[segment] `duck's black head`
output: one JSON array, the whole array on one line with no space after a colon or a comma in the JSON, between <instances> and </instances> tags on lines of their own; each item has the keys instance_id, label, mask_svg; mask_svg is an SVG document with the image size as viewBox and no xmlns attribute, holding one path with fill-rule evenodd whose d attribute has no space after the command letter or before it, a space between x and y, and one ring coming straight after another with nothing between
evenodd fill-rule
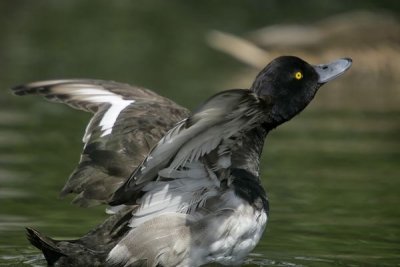
<instances>
[{"instance_id":1,"label":"duck's black head","mask_svg":"<svg viewBox=\"0 0 400 267\"><path fill-rule=\"evenodd\" d=\"M340 59L329 64L321 65L311 65L297 57L291 56L283 56L275 59L266 66L257 76L251 88L259 97L266 100L273 106L270 115L273 122L277 125L290 119L306 107L314 97L319 87L342 74L351 66L352 59Z\"/></svg>"}]
</instances>

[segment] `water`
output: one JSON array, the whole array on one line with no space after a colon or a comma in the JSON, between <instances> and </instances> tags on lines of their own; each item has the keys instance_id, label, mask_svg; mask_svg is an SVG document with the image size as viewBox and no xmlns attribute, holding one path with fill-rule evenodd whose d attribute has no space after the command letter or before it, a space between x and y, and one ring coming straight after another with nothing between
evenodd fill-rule
<instances>
[{"instance_id":1,"label":"water","mask_svg":"<svg viewBox=\"0 0 400 267\"><path fill-rule=\"evenodd\" d=\"M371 112L367 113L349 112L328 112L311 108L300 116L272 133L267 139L262 162L263 183L269 195L271 209L270 220L263 238L244 266L400 266L399 191L399 129L400 112ZM40 253L24 239L24 226L32 226L56 238L74 238L83 234L106 217L102 208L83 209L69 205L69 199L63 201L57 197L58 192L77 161L81 149L80 138L89 115L58 105L45 103L40 98L25 99L19 98L11 107L1 108L0 113L1 122L0 155L0 256L0 266L44 266L44 261Z\"/></svg>"}]
</instances>

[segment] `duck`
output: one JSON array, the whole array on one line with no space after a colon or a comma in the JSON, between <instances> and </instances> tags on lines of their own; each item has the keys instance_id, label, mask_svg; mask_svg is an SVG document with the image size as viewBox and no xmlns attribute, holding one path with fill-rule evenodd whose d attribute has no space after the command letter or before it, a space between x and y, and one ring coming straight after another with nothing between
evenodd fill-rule
<instances>
[{"instance_id":1,"label":"duck","mask_svg":"<svg viewBox=\"0 0 400 267\"><path fill-rule=\"evenodd\" d=\"M50 101L64 103L74 108L94 113L83 135L83 150L78 165L69 177L60 195L74 194L73 203L85 207L97 205L106 205L107 219L82 237L74 240L55 240L27 226L27 237L31 244L41 250L49 266L110 266L193 267L214 264L229 266L240 266L262 237L269 217L269 201L260 177L260 158L268 133L297 115L310 103L321 86L338 77L348 70L352 64L351 58L342 58L327 64L312 65L295 56L280 56L265 66L257 76L249 89L233 89L220 92L210 97L192 112L170 100L148 89L110 81L83 79L40 81L17 86L11 89L17 95L40 95Z\"/></svg>"}]
</instances>

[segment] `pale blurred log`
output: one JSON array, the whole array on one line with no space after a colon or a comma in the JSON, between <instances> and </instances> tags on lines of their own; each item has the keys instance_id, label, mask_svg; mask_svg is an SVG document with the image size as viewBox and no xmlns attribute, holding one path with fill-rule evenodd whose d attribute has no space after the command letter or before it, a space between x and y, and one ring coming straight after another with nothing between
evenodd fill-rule
<instances>
[{"instance_id":1,"label":"pale blurred log","mask_svg":"<svg viewBox=\"0 0 400 267\"><path fill-rule=\"evenodd\" d=\"M281 55L296 55L312 63L324 63L340 57L351 57L354 61L352 68L343 78L328 85L332 90L321 90L321 100L313 106L338 109L344 108L378 110L400 110L400 24L397 18L386 12L374 13L362 11L337 15L308 25L272 25L247 33L243 37L216 31L212 31L207 37L209 45L235 58L251 67L245 69L229 82L225 87L248 87L252 79L259 69L272 59Z\"/></svg>"}]
</instances>

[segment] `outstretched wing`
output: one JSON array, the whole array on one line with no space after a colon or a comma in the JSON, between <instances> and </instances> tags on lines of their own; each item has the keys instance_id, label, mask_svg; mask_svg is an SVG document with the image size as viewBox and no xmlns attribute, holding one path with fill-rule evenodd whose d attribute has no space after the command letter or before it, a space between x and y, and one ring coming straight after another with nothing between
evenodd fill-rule
<instances>
[{"instance_id":1,"label":"outstretched wing","mask_svg":"<svg viewBox=\"0 0 400 267\"><path fill-rule=\"evenodd\" d=\"M149 90L111 81L79 79L75 80L60 80L37 82L19 86L12 89L15 94L20 95L34 94L41 95L50 101L64 103L74 108L94 113L94 115L87 126L83 139L84 147L79 164L70 176L61 192L62 196L72 193L78 194L72 202L85 206L108 202L115 191L129 176L132 172L145 158L153 146L161 139L164 134L178 122L189 115L189 111L170 100L159 95Z\"/></svg>"},{"instance_id":2,"label":"outstretched wing","mask_svg":"<svg viewBox=\"0 0 400 267\"><path fill-rule=\"evenodd\" d=\"M243 134L262 122L267 118L266 113L269 108L266 102L261 100L250 91L237 89L222 92L212 97L187 119L179 123L173 128L157 143L141 166L137 168L126 183L117 190L110 204L115 205L127 203L132 205L141 195L141 191L150 182L155 180L160 174L170 180L174 178L174 173L178 173L189 164L199 160L208 161L207 167L212 171L229 168L230 166L232 148L242 139Z\"/></svg>"}]
</instances>

